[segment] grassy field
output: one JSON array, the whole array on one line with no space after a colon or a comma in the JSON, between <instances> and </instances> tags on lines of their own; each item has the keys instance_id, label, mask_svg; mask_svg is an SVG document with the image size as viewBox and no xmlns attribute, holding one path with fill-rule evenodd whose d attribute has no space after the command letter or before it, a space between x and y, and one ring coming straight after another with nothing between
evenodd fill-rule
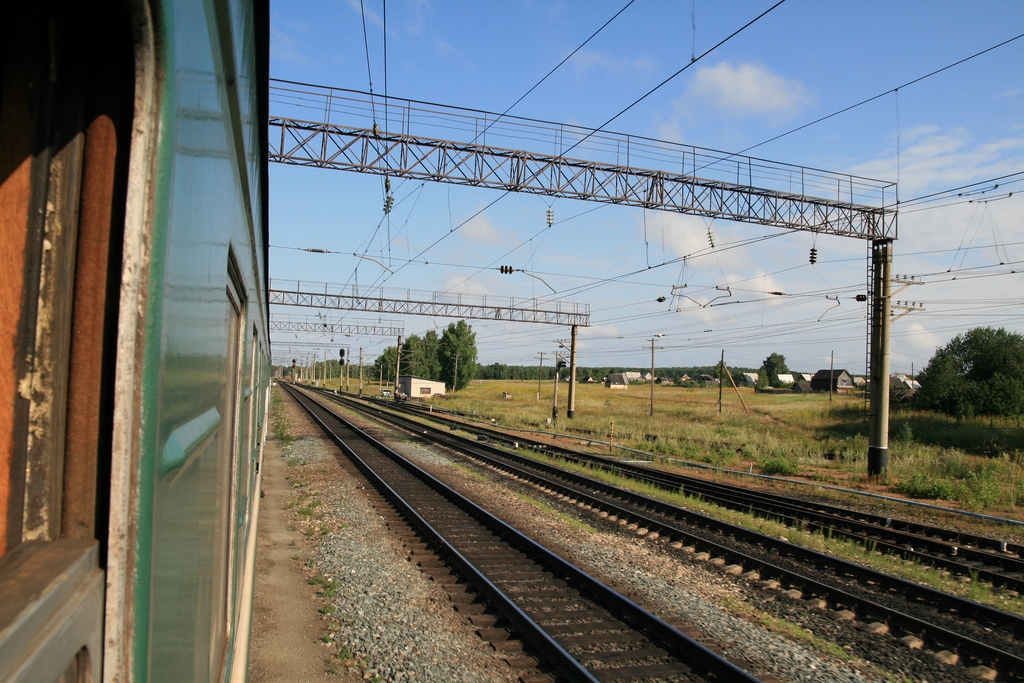
<instances>
[{"instance_id":1,"label":"grassy field","mask_svg":"<svg viewBox=\"0 0 1024 683\"><path fill-rule=\"evenodd\" d=\"M930 413L897 410L891 415L889 476L885 482L869 482L866 475L867 429L865 400L858 396L834 396L831 403L827 394L755 394L752 389L728 387L723 393L722 412L718 413L718 388L698 389L655 386L653 417L649 415L650 386L633 384L626 390L610 390L599 384L578 385L574 420L566 417L568 385L559 385L559 418L551 423L553 382L541 384L539 401L537 382L485 381L432 401L439 408L475 412L478 417L509 427L555 432L639 450L668 458L935 501L996 515L1024 520L1024 430L1017 421L980 419L960 422ZM375 384L365 386L365 393L378 393Z\"/></svg>"}]
</instances>

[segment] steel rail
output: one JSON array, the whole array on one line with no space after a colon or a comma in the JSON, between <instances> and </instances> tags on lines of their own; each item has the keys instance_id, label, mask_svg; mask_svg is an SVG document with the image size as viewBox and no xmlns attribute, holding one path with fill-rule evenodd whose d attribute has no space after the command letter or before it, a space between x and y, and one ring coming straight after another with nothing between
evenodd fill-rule
<instances>
[{"instance_id":1,"label":"steel rail","mask_svg":"<svg viewBox=\"0 0 1024 683\"><path fill-rule=\"evenodd\" d=\"M663 537L690 541L712 550L713 554L745 568L758 567L760 573L782 581L859 613L885 618L888 623L908 633L921 636L985 663L1000 665L1003 671L1024 672L1024 658L913 616L855 595L836 587L747 554L675 526L668 521L651 517L640 510L650 511L717 531L725 531L738 540L776 550L806 564L829 569L840 576L847 575L947 611L1007 630L1018 640L1024 639L1024 619L1005 612L786 542L781 542L770 536L730 525L649 497L568 472L555 466L528 460L528 466L546 474L532 472L507 461L525 459L485 443L471 442L455 435L397 416L384 414L388 421L420 435L427 435L449 447L539 485L569 496L571 503L588 505L610 512L620 519L628 519ZM597 491L633 506L627 507L596 496ZM579 486L568 484L563 480L575 480ZM358 408L362 402L347 401ZM552 481L551 476L561 478L562 482Z\"/></svg>"},{"instance_id":2,"label":"steel rail","mask_svg":"<svg viewBox=\"0 0 1024 683\"><path fill-rule=\"evenodd\" d=\"M778 505L780 509L770 511L772 515L781 514L816 523L812 515L829 515L837 519L836 525L860 525L864 532L906 535L888 543L898 550L906 553L905 543L924 547L971 562L1001 565L1005 572L1024 572L1024 547L1001 540L821 503L803 500L796 501L791 497L724 484L634 463L623 462L614 458L578 451L508 434L485 426L469 424L430 412L428 419L456 425L468 431L490 435L494 438L510 441L564 458L596 465L608 470L672 489L683 489L710 497L724 495L715 492L730 492L743 497L742 509L748 509L749 497L755 496L767 505ZM952 560L946 568L966 576L978 568ZM942 558L918 553L926 561ZM1004 580L994 573L993 581L998 584ZM409 409L410 413L427 415L418 409ZM836 531L842 531L836 526L831 526Z\"/></svg>"},{"instance_id":3,"label":"steel rail","mask_svg":"<svg viewBox=\"0 0 1024 683\"><path fill-rule=\"evenodd\" d=\"M463 496L306 394L306 400L311 401L380 452L398 464L428 486L468 513L505 540L560 576L579 586L582 593L589 595L649 637L654 642L667 644L667 651L676 656L685 652L681 662L705 671L717 681L731 681L755 683L758 679L583 571ZM493 596L505 617L548 657L558 657L552 662L571 680L597 680L537 624L406 502L401 509L411 511L410 519L441 547L460 571L464 567L468 570L466 576L483 580L479 586L489 599ZM361 458L316 415L317 422L325 432L365 472L372 472L372 468ZM389 500L400 499L400 495L374 473L372 479L380 481ZM304 402L299 402L312 414Z\"/></svg>"}]
</instances>

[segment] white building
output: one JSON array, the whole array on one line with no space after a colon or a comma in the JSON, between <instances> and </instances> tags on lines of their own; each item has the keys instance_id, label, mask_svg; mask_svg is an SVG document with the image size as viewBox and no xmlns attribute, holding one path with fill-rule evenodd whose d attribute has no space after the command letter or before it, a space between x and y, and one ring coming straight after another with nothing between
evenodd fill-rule
<instances>
[{"instance_id":1,"label":"white building","mask_svg":"<svg viewBox=\"0 0 1024 683\"><path fill-rule=\"evenodd\" d=\"M446 387L444 382L430 380L413 376L399 376L399 391L412 399L428 399L435 395L444 395Z\"/></svg>"}]
</instances>

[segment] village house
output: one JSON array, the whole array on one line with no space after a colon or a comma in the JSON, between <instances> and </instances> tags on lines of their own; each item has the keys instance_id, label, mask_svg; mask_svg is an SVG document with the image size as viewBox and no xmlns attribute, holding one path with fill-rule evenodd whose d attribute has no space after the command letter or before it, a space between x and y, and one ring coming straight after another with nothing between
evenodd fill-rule
<instances>
[{"instance_id":1,"label":"village house","mask_svg":"<svg viewBox=\"0 0 1024 683\"><path fill-rule=\"evenodd\" d=\"M828 370L830 369L822 369L815 373L810 382L811 391L836 392L842 392L851 390L854 386L853 376L849 372L844 369Z\"/></svg>"},{"instance_id":2,"label":"village house","mask_svg":"<svg viewBox=\"0 0 1024 683\"><path fill-rule=\"evenodd\" d=\"M629 383L625 373L610 373L607 378L606 382L606 386L611 389L627 389Z\"/></svg>"}]
</instances>

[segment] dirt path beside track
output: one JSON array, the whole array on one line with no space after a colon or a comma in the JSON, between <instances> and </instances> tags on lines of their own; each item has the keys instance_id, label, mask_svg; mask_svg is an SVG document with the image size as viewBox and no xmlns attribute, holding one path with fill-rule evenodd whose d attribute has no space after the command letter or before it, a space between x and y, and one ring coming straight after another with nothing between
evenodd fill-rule
<instances>
[{"instance_id":1,"label":"dirt path beside track","mask_svg":"<svg viewBox=\"0 0 1024 683\"><path fill-rule=\"evenodd\" d=\"M353 671L344 670L330 675L324 663L329 654L320 641L324 626L319 610L321 603L314 586L309 585L305 565L312 553L313 545L293 523L294 514L288 507L296 496L289 479L289 467L283 458L279 437L269 434L263 460L262 499L258 531L256 573L252 631L249 660L249 681L255 683L324 681L359 681L363 678ZM304 431L297 409L296 417L291 420L295 432ZM325 462L324 467L337 467L337 463Z\"/></svg>"}]
</instances>

